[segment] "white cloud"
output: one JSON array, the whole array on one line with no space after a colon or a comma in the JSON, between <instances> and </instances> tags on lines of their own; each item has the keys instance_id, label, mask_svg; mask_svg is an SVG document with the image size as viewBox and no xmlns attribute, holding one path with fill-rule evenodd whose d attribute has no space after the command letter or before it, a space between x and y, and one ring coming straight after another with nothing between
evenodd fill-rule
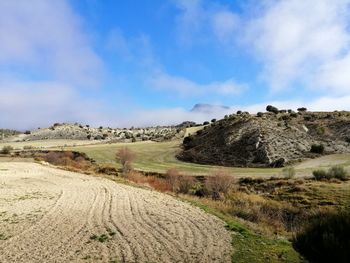
<instances>
[{"instance_id":1,"label":"white cloud","mask_svg":"<svg viewBox=\"0 0 350 263\"><path fill-rule=\"evenodd\" d=\"M342 60L348 53L350 49L350 35L348 31L349 19L349 1L343 0L327 1L329 0L312 0L306 1L293 0L289 1L265 1L265 6L258 16L247 22L246 39L248 43L252 46L256 54L262 61L264 65L264 69L263 76L274 90L282 90L298 82L310 87L321 88L325 86L330 86L336 90L343 89L339 82L339 78L334 76L334 81L328 80L324 83L318 81L316 87L314 81L320 78L325 78L324 73L327 72L320 69L325 68L337 70L330 75L350 74L349 68L341 68L333 65L338 59ZM330 64L334 66L325 66Z\"/></svg>"},{"instance_id":2,"label":"white cloud","mask_svg":"<svg viewBox=\"0 0 350 263\"><path fill-rule=\"evenodd\" d=\"M0 127L8 127L20 129L27 128L33 128L47 126L54 122L77 121L87 113L91 107L86 107L85 103L80 100L79 97L70 86L56 82L18 82L15 80L8 82L0 81L0 88L1 92L0 101L0 110L1 114Z\"/></svg>"},{"instance_id":3,"label":"white cloud","mask_svg":"<svg viewBox=\"0 0 350 263\"><path fill-rule=\"evenodd\" d=\"M149 86L155 89L163 91L169 91L174 92L182 96L190 96L208 94L215 94L228 95L239 94L248 88L245 85L237 83L232 79L220 82L213 82L206 84L199 84L193 81L183 77L175 76L170 75L162 72L160 72L148 78L147 82L149 83Z\"/></svg>"},{"instance_id":4,"label":"white cloud","mask_svg":"<svg viewBox=\"0 0 350 263\"><path fill-rule=\"evenodd\" d=\"M270 89L275 92L280 92L286 89L314 89L320 94L330 95L341 94L350 94L350 69L349 65L350 57L350 0L310 0L306 1L294 0L287 1L275 0L252 1L243 7L243 12L235 13L227 6L220 5L219 3L202 0L198 0L185 5L179 0L177 5L181 11L178 20L179 35L192 43L202 43L203 39L209 39L217 45L231 45L232 49L239 46L249 52L262 64L263 68L259 79L267 83Z\"/></svg>"},{"instance_id":5,"label":"white cloud","mask_svg":"<svg viewBox=\"0 0 350 263\"><path fill-rule=\"evenodd\" d=\"M227 10L224 10L213 13L212 17L212 21L213 31L216 36L221 42L228 43L232 42L234 38L234 32L238 31L239 22L240 24L238 15L235 14Z\"/></svg>"},{"instance_id":6,"label":"white cloud","mask_svg":"<svg viewBox=\"0 0 350 263\"><path fill-rule=\"evenodd\" d=\"M29 1L23 0L12 1L5 0L0 2L0 108L1 114L0 127L19 128L34 128L38 126L47 126L53 122L98 120L102 115L95 109L98 103L93 103L85 98L82 91L86 87L95 87L100 85L103 64L93 49L90 40L84 30L81 19L73 12L67 1L33 0Z\"/></svg>"},{"instance_id":7,"label":"white cloud","mask_svg":"<svg viewBox=\"0 0 350 263\"><path fill-rule=\"evenodd\" d=\"M232 12L226 7L214 2L199 0L188 1L184 0L173 0L180 12L176 19L178 40L183 45L188 47L198 42L212 42L211 35L215 35L222 43L230 43L234 37L233 33L236 31L239 25L239 16Z\"/></svg>"},{"instance_id":8,"label":"white cloud","mask_svg":"<svg viewBox=\"0 0 350 263\"><path fill-rule=\"evenodd\" d=\"M5 66L17 67L18 69L37 73L41 71L52 76L53 78L83 86L95 86L98 84L102 63L99 58L93 50L86 35L82 33L82 26L78 16L72 10L66 1L32 0L31 1L21 0L13 1L5 0L0 2L0 65Z\"/></svg>"}]
</instances>

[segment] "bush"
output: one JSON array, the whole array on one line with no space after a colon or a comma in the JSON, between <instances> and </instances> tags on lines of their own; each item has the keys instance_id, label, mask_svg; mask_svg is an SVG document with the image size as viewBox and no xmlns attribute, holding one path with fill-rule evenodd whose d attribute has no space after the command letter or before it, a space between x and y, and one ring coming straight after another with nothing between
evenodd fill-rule
<instances>
[{"instance_id":1,"label":"bush","mask_svg":"<svg viewBox=\"0 0 350 263\"><path fill-rule=\"evenodd\" d=\"M31 134L31 131L27 130L23 133L27 135Z\"/></svg>"},{"instance_id":2,"label":"bush","mask_svg":"<svg viewBox=\"0 0 350 263\"><path fill-rule=\"evenodd\" d=\"M331 178L335 178L343 181L348 179L348 174L344 167L340 166L332 166L328 171L328 176Z\"/></svg>"},{"instance_id":3,"label":"bush","mask_svg":"<svg viewBox=\"0 0 350 263\"><path fill-rule=\"evenodd\" d=\"M266 107L266 111L275 113L276 114L280 113L279 112L278 108L275 107L271 105L269 105Z\"/></svg>"},{"instance_id":4,"label":"bush","mask_svg":"<svg viewBox=\"0 0 350 263\"><path fill-rule=\"evenodd\" d=\"M293 241L294 248L298 251L307 259L312 262L337 262L341 263L350 262L350 213L342 211L336 214L320 215L309 223L300 233L297 233Z\"/></svg>"},{"instance_id":5,"label":"bush","mask_svg":"<svg viewBox=\"0 0 350 263\"><path fill-rule=\"evenodd\" d=\"M313 171L313 175L316 180L328 180L333 178L336 179L345 181L346 180L349 178L347 171L341 166L332 166L328 171L322 170L317 170Z\"/></svg>"},{"instance_id":6,"label":"bush","mask_svg":"<svg viewBox=\"0 0 350 263\"><path fill-rule=\"evenodd\" d=\"M24 151L25 150L29 150L34 148L34 147L30 145L27 145L23 146Z\"/></svg>"},{"instance_id":7,"label":"bush","mask_svg":"<svg viewBox=\"0 0 350 263\"><path fill-rule=\"evenodd\" d=\"M203 124L204 125L208 125L210 123L208 121L204 121Z\"/></svg>"},{"instance_id":8,"label":"bush","mask_svg":"<svg viewBox=\"0 0 350 263\"><path fill-rule=\"evenodd\" d=\"M307 108L303 107L299 108L296 110L299 112L303 112L307 111Z\"/></svg>"},{"instance_id":9,"label":"bush","mask_svg":"<svg viewBox=\"0 0 350 263\"><path fill-rule=\"evenodd\" d=\"M13 147L11 146L4 146L1 151L2 154L9 154L13 149Z\"/></svg>"},{"instance_id":10,"label":"bush","mask_svg":"<svg viewBox=\"0 0 350 263\"><path fill-rule=\"evenodd\" d=\"M294 177L295 177L296 172L295 171L294 167L285 167L282 171L283 176L288 179L290 179Z\"/></svg>"},{"instance_id":11,"label":"bush","mask_svg":"<svg viewBox=\"0 0 350 263\"><path fill-rule=\"evenodd\" d=\"M212 199L220 199L220 194L226 194L232 186L234 182L234 181L233 177L228 174L224 171L220 170L215 172L210 176L206 178L205 183L205 189L207 193L211 195Z\"/></svg>"},{"instance_id":12,"label":"bush","mask_svg":"<svg viewBox=\"0 0 350 263\"><path fill-rule=\"evenodd\" d=\"M196 182L195 178L193 176L183 175L179 177L178 183L178 187L177 192L180 193L185 194L189 194L194 186Z\"/></svg>"},{"instance_id":13,"label":"bush","mask_svg":"<svg viewBox=\"0 0 350 263\"><path fill-rule=\"evenodd\" d=\"M196 182L195 178L191 176L183 175L175 168L172 168L166 171L166 179L170 186L171 185L172 192L186 194L190 193Z\"/></svg>"},{"instance_id":14,"label":"bush","mask_svg":"<svg viewBox=\"0 0 350 263\"><path fill-rule=\"evenodd\" d=\"M242 112L243 111L239 110L235 113L238 115L242 114Z\"/></svg>"},{"instance_id":15,"label":"bush","mask_svg":"<svg viewBox=\"0 0 350 263\"><path fill-rule=\"evenodd\" d=\"M165 177L167 181L168 181L171 186L173 192L176 192L178 181L178 177L180 176L180 172L175 168L171 168L166 171Z\"/></svg>"},{"instance_id":16,"label":"bush","mask_svg":"<svg viewBox=\"0 0 350 263\"><path fill-rule=\"evenodd\" d=\"M320 144L313 144L311 147L310 152L319 154L323 154L324 152L324 145Z\"/></svg>"},{"instance_id":17,"label":"bush","mask_svg":"<svg viewBox=\"0 0 350 263\"><path fill-rule=\"evenodd\" d=\"M326 171L324 170L315 170L314 172L313 170L313 175L316 180L318 180L329 179Z\"/></svg>"},{"instance_id":18,"label":"bush","mask_svg":"<svg viewBox=\"0 0 350 263\"><path fill-rule=\"evenodd\" d=\"M214 118L210 121L213 123L217 122L216 121L216 119Z\"/></svg>"},{"instance_id":19,"label":"bush","mask_svg":"<svg viewBox=\"0 0 350 263\"><path fill-rule=\"evenodd\" d=\"M116 158L120 163L122 167L123 175L126 176L132 169L132 163L135 158L135 154L127 147L122 147L124 148L119 149L117 153L116 154Z\"/></svg>"}]
</instances>

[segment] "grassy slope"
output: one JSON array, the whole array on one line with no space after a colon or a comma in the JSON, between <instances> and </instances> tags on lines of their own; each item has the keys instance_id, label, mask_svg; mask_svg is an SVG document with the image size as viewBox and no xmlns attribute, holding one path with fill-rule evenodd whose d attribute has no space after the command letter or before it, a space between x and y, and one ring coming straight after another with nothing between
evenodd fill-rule
<instances>
[{"instance_id":1,"label":"grassy slope","mask_svg":"<svg viewBox=\"0 0 350 263\"><path fill-rule=\"evenodd\" d=\"M204 165L183 162L176 159L176 152L180 150L180 141L170 141L166 142L148 142L124 143L104 144L72 147L67 149L84 152L101 164L106 164L118 166L115 159L115 153L122 147L126 146L136 153L136 158L134 162L134 168L141 170L148 171L164 172L168 169L174 167L189 174L206 174L217 169L224 169L231 173L242 176L247 175L255 175L268 176L277 175L280 171L280 169L261 168L243 168L227 167L223 168L218 166Z\"/></svg>"},{"instance_id":2,"label":"grassy slope","mask_svg":"<svg viewBox=\"0 0 350 263\"><path fill-rule=\"evenodd\" d=\"M207 174L214 170L223 169L237 176L275 176L281 174L281 169L271 168L249 168L223 167L182 162L176 159L175 155L180 149L181 141L170 141L166 142L147 142L125 143L103 144L80 146L66 148L69 149L84 152L101 164L107 164L115 166L118 166L115 159L115 153L122 147L126 146L136 153L136 158L134 162L134 167L140 170L149 171L164 172L168 169L174 167L181 171L191 174ZM344 164L349 170L350 166L350 154L337 154L335 155L325 156L317 159L309 160L295 166L297 170L297 175L304 176L311 175L313 168L321 166L325 168L335 164Z\"/></svg>"},{"instance_id":3,"label":"grassy slope","mask_svg":"<svg viewBox=\"0 0 350 263\"><path fill-rule=\"evenodd\" d=\"M214 215L225 221L229 230L232 231L232 244L234 252L231 257L231 261L236 263L265 262L278 262L293 263L302 262L300 256L293 248L290 242L283 238L279 238L268 236L265 234L256 233L245 224L240 221L236 218L227 214L223 213L218 209L215 208L215 205L210 204L212 201L200 199L193 197L187 196L182 199L190 202L190 203L199 207L205 211Z\"/></svg>"}]
</instances>

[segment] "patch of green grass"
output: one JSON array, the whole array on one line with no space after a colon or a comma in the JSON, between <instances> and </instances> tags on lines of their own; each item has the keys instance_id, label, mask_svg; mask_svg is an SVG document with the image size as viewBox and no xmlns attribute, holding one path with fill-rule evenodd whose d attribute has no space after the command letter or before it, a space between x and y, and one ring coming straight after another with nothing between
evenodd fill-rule
<instances>
[{"instance_id":1,"label":"patch of green grass","mask_svg":"<svg viewBox=\"0 0 350 263\"><path fill-rule=\"evenodd\" d=\"M229 230L232 231L232 241L233 253L230 261L237 263L266 262L284 262L288 263L299 262L303 262L303 260L300 256L294 249L289 241L285 239L280 239L276 237L271 237L264 234L256 233L247 226L239 221L239 220L229 215L224 214L217 210L204 204L197 200L191 199L184 197L183 199L190 202L190 203L199 207L205 211L216 216L225 221Z\"/></svg>"},{"instance_id":2,"label":"patch of green grass","mask_svg":"<svg viewBox=\"0 0 350 263\"><path fill-rule=\"evenodd\" d=\"M2 233L0 233L0 240L7 240L9 237Z\"/></svg>"},{"instance_id":3,"label":"patch of green grass","mask_svg":"<svg viewBox=\"0 0 350 263\"><path fill-rule=\"evenodd\" d=\"M99 236L95 234L94 234L90 236L90 240L98 241L102 243L103 243L109 240L108 236L105 234L103 234Z\"/></svg>"},{"instance_id":4,"label":"patch of green grass","mask_svg":"<svg viewBox=\"0 0 350 263\"><path fill-rule=\"evenodd\" d=\"M85 154L97 161L97 163L105 165L111 165L119 169L120 167L115 158L115 154L119 149L126 146L133 151L136 155L135 161L133 162L133 166L136 170L159 172L165 172L170 168L176 168L181 171L193 175L199 175L208 174L217 169L223 169L234 175L249 175L251 174L265 176L271 176L279 174L282 169L274 168L248 168L226 167L198 164L185 162L178 160L175 156L181 149L181 141L152 142L148 141L146 142L124 143L102 144L72 147L66 149L87 153Z\"/></svg>"}]
</instances>

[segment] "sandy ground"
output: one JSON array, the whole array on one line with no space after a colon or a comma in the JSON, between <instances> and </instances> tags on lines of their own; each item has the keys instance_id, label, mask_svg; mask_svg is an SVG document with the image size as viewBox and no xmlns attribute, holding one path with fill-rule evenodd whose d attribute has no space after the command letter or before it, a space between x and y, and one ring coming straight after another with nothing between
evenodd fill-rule
<instances>
[{"instance_id":1,"label":"sandy ground","mask_svg":"<svg viewBox=\"0 0 350 263\"><path fill-rule=\"evenodd\" d=\"M0 163L0 262L230 262L231 246L231 238L222 221L186 203L181 202L167 195L115 183L110 180L55 169L32 163Z\"/></svg>"}]
</instances>

